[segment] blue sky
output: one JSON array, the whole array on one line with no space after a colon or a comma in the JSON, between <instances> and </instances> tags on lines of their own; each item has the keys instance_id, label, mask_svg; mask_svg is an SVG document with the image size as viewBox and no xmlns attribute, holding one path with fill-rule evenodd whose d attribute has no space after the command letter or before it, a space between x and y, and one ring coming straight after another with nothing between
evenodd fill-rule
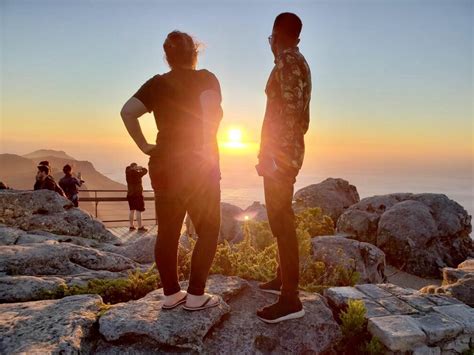
<instances>
[{"instance_id":1,"label":"blue sky","mask_svg":"<svg viewBox=\"0 0 474 355\"><path fill-rule=\"evenodd\" d=\"M315 159L349 162L356 165L369 160L392 159L397 162L411 159L415 166L428 155L433 166L451 163L472 167L473 147L472 105L473 89L473 1L362 0L358 1L186 1L179 2L151 1L14 1L2 0L1 4L2 92L2 151L23 153L46 145L36 139L40 134L52 148L75 150L70 154L90 159L99 148L106 155L113 151L133 149L118 115L121 106L151 75L169 70L163 58L162 43L168 32L177 29L190 33L206 45L198 65L214 72L221 82L225 115L223 125L243 127L249 140L257 141L265 104L264 85L274 62L267 41L275 15L283 11L294 11L304 22L300 48L311 66L314 83L311 124L306 143ZM149 137L154 135L151 116L146 126Z\"/></svg>"}]
</instances>

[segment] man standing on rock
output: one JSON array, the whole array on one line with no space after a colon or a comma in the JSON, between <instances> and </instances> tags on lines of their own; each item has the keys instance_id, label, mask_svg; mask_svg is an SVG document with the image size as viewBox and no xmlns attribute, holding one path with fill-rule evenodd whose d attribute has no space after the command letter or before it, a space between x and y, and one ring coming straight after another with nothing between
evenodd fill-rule
<instances>
[{"instance_id":1,"label":"man standing on rock","mask_svg":"<svg viewBox=\"0 0 474 355\"><path fill-rule=\"evenodd\" d=\"M259 286L262 291L278 294L279 298L276 303L257 311L257 316L264 322L275 323L304 316L304 310L298 295L299 271L299 257L294 214L292 207L293 194L296 177L302 165L304 156L304 137L309 125L309 105L311 93L311 76L309 66L297 47L302 27L302 23L298 16L292 13L282 13L276 17L271 35L268 39L275 58L275 65L266 84L267 105L261 135L259 162L256 167L258 174L264 178L264 188L267 211L271 230L277 241L279 253L279 265L276 278Z\"/></svg>"}]
</instances>

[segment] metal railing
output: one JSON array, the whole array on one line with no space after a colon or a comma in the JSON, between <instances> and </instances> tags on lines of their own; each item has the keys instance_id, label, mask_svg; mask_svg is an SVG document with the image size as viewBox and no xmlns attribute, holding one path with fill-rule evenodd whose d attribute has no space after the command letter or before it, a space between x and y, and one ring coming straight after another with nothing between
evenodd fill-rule
<instances>
[{"instance_id":1,"label":"metal railing","mask_svg":"<svg viewBox=\"0 0 474 355\"><path fill-rule=\"evenodd\" d=\"M80 189L78 193L82 193L86 192L90 195L93 193L94 196L84 196L80 196L79 201L82 202L95 202L95 217L98 218L98 206L100 202L127 202L127 190L96 190L92 189L90 190L86 190ZM97 196L101 193L123 193L125 196ZM105 223L108 222L128 222L128 219L116 219L112 220L100 220ZM151 196L144 196L144 201L155 201L154 194ZM157 220L156 215L156 209L155 212L155 218L142 218L142 221L155 221L155 225ZM152 190L143 190L143 194L150 193L154 193L154 191Z\"/></svg>"}]
</instances>

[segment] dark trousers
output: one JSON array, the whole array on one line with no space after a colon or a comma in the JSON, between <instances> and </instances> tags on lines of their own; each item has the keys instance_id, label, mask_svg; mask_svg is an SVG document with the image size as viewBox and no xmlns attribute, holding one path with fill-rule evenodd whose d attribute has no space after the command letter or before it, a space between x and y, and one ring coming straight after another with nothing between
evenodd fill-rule
<instances>
[{"instance_id":1,"label":"dark trousers","mask_svg":"<svg viewBox=\"0 0 474 355\"><path fill-rule=\"evenodd\" d=\"M299 271L299 258L298 245L295 226L295 216L292 207L292 203L294 188L294 180L278 180L264 176L264 185L265 199L268 217L271 230L277 241L279 257L279 266L277 272L277 278L281 283L282 296L291 298L298 295Z\"/></svg>"},{"instance_id":2,"label":"dark trousers","mask_svg":"<svg viewBox=\"0 0 474 355\"><path fill-rule=\"evenodd\" d=\"M150 159L150 176L155 194L155 202L158 226L158 234L155 245L155 262L159 272L165 295L171 295L181 290L178 281L178 259L177 255L180 235L185 215L187 211L197 231L198 238L193 251L191 262L191 271L188 289L188 293L195 295L203 295L207 278L217 247L220 225L220 177L213 173L199 171L190 169L185 173L178 170L170 171L174 176L166 176L156 168Z\"/></svg>"}]
</instances>

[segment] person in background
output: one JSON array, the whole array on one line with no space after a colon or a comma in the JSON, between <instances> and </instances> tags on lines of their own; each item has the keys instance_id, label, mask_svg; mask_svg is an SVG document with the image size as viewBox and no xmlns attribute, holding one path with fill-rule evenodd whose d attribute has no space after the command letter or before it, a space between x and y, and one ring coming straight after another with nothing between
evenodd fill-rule
<instances>
[{"instance_id":1,"label":"person in background","mask_svg":"<svg viewBox=\"0 0 474 355\"><path fill-rule=\"evenodd\" d=\"M75 207L78 207L78 200L79 202L78 193L78 187L83 186L81 185L85 182L81 179L80 172L77 177L72 176L72 167L67 163L63 168L63 172L66 175L59 180L59 185L63 190L69 200L73 203Z\"/></svg>"},{"instance_id":2,"label":"person in background","mask_svg":"<svg viewBox=\"0 0 474 355\"><path fill-rule=\"evenodd\" d=\"M134 221L134 216L136 213L136 217L138 226L138 231L144 232L148 230L142 224L142 218L141 213L145 211L145 207L143 195L142 177L148 173L147 169L137 165L136 163L132 163L126 167L127 197L130 211L129 215L130 227L130 231L135 230Z\"/></svg>"},{"instance_id":3,"label":"person in background","mask_svg":"<svg viewBox=\"0 0 474 355\"><path fill-rule=\"evenodd\" d=\"M65 193L60 186L58 186L54 179L50 174L50 168L49 164L41 164L37 166L37 170L36 181L34 186L34 190L48 189L57 192L60 196L66 197Z\"/></svg>"},{"instance_id":4,"label":"person in background","mask_svg":"<svg viewBox=\"0 0 474 355\"><path fill-rule=\"evenodd\" d=\"M298 244L295 225L295 217L292 204L295 181L303 162L305 146L304 136L309 126L309 106L311 94L311 75L309 66L297 47L302 26L300 18L292 13L282 13L276 17L271 35L268 39L275 58L275 65L270 75L266 86L267 104L263 123L257 169L258 174L263 177L265 199L270 227L277 240L279 261L276 278L259 286L262 291L279 294L279 298L277 302L257 311L258 318L267 323L276 323L286 320L303 317L305 313L298 295L299 265Z\"/></svg>"}]
</instances>

